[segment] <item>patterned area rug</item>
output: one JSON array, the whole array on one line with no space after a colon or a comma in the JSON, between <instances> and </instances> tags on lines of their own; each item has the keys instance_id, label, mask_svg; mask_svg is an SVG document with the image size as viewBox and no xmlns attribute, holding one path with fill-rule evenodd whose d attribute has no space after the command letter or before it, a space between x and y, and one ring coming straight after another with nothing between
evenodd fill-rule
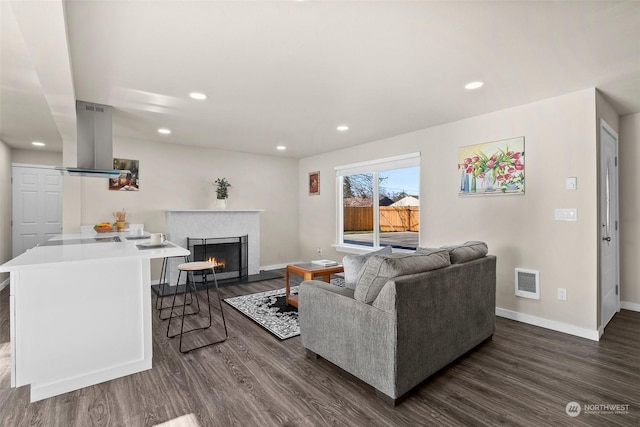
<instances>
[{"instance_id":1,"label":"patterned area rug","mask_svg":"<svg viewBox=\"0 0 640 427\"><path fill-rule=\"evenodd\" d=\"M297 308L285 304L285 288L280 289L224 299L225 302L253 320L257 323L282 340L296 336L300 334ZM297 285L290 288L292 294L297 294L298 290Z\"/></svg>"}]
</instances>

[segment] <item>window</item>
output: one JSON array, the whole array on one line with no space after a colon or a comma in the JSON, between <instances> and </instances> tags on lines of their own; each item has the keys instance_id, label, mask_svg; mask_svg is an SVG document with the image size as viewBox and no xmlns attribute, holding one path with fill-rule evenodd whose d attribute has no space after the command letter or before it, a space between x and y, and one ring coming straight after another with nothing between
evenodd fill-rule
<instances>
[{"instance_id":1,"label":"window","mask_svg":"<svg viewBox=\"0 0 640 427\"><path fill-rule=\"evenodd\" d=\"M407 155L367 162L336 167L338 182L338 247L346 251L360 251L387 246L402 249L415 249L419 244L419 204L419 173L420 153L413 153Z\"/></svg>"}]
</instances>

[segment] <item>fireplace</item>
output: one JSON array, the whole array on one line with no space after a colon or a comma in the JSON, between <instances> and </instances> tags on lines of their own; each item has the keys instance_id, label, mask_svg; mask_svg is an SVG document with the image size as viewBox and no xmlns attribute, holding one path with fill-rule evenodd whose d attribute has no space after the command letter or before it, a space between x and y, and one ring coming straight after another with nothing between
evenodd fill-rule
<instances>
[{"instance_id":1,"label":"fireplace","mask_svg":"<svg viewBox=\"0 0 640 427\"><path fill-rule=\"evenodd\" d=\"M166 210L167 240L177 245L189 249L187 238L192 237L198 238L202 237L213 238L248 235L248 255L247 260L249 277L260 273L261 260L260 253L261 241L260 234L260 218L262 210L256 209L242 209L238 210L230 209L221 210L194 209ZM174 286L178 281L178 274L177 265L184 261L178 258L168 258L167 282ZM187 275L183 274L180 278L180 284L185 284Z\"/></svg>"},{"instance_id":2,"label":"fireplace","mask_svg":"<svg viewBox=\"0 0 640 427\"><path fill-rule=\"evenodd\" d=\"M191 254L190 261L203 261L212 262L215 266L216 277L219 281L230 279L240 280L248 277L248 235L238 237L206 238L187 238L187 244ZM196 281L203 281L201 276L194 279Z\"/></svg>"}]
</instances>

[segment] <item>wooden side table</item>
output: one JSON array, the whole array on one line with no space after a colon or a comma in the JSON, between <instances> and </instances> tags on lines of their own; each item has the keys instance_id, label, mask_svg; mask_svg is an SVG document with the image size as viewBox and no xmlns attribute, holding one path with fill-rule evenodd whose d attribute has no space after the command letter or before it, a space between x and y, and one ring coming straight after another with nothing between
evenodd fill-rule
<instances>
[{"instance_id":1,"label":"wooden side table","mask_svg":"<svg viewBox=\"0 0 640 427\"><path fill-rule=\"evenodd\" d=\"M285 285L286 303L297 308L298 306L298 295L290 295L290 286L289 282L291 273L302 276L303 281L309 280L313 280L314 278L321 277L323 281L328 283L332 274L344 272L343 265L338 265L325 267L310 263L306 263L302 264L291 264L286 266Z\"/></svg>"}]
</instances>

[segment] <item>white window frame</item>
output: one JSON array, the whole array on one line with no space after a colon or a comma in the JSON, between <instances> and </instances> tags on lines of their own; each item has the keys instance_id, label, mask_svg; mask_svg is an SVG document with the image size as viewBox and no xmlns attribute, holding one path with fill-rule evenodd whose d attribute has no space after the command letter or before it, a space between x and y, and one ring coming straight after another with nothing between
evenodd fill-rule
<instances>
[{"instance_id":1,"label":"white window frame","mask_svg":"<svg viewBox=\"0 0 640 427\"><path fill-rule=\"evenodd\" d=\"M343 194L343 177L355 174L371 173L374 175L373 184L373 195L379 194L379 172L390 170L413 167L420 167L421 152L415 152L402 155L362 162L344 165L335 167L336 175L336 193L337 195L336 218L337 227L336 244L332 245L337 251L349 253L362 254L378 250L380 249L379 222L379 215L374 214L379 211L379 197L373 197L374 223L374 230L373 247L344 243ZM394 249L394 251L403 251L398 249Z\"/></svg>"}]
</instances>

